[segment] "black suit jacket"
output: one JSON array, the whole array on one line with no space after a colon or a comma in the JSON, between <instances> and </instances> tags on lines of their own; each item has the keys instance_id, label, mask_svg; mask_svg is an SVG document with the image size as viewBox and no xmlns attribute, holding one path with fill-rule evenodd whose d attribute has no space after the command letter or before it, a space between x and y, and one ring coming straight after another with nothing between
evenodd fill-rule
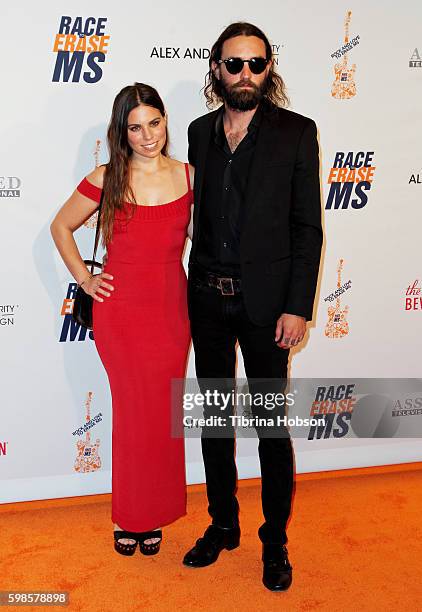
<instances>
[{"instance_id":1,"label":"black suit jacket","mask_svg":"<svg viewBox=\"0 0 422 612\"><path fill-rule=\"evenodd\" d=\"M254 155L251 165L244 204L245 208L240 240L240 261L243 292L246 310L251 320L258 325L272 324L283 313L299 315L311 320L317 280L322 242L318 146L314 121L299 114L265 103ZM213 111L193 121L188 128L189 149L188 160L195 168L193 227L193 235L189 266L194 263L199 237L201 232L199 211L201 206L201 194L208 147L216 112Z\"/></svg>"}]
</instances>

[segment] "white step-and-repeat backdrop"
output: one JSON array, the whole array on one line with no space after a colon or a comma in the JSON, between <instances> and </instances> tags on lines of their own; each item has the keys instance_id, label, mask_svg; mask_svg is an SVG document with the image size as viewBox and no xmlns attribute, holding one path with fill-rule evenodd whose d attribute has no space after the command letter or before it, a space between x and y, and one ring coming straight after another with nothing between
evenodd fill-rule
<instances>
[{"instance_id":1,"label":"white step-and-repeat backdrop","mask_svg":"<svg viewBox=\"0 0 422 612\"><path fill-rule=\"evenodd\" d=\"M0 331L1 350L0 497L3 502L108 492L111 484L111 400L107 380L90 332L75 325L70 315L76 285L55 250L48 227L56 211L95 164L107 162L106 130L114 97L123 86L139 81L154 85L164 99L168 113L173 156L186 161L188 122L207 111L201 89L208 66L209 49L225 26L234 21L247 20L263 28L272 43L275 61L288 87L292 110L314 118L319 128L325 243L314 320L304 346L291 357L291 376L311 378L337 378L338 386L323 396L333 403L344 385L355 385L357 378L417 378L420 374L419 354L422 316L422 272L420 250L422 163L420 145L422 122L422 4L410 0L377 2L281 1L227 3L217 0L208 3L188 1L132 4L101 1L33 3L26 1L2 4L0 46L2 62L0 185L0 252L1 256ZM297 471L303 472L421 460L421 440L401 437L362 439L344 429L295 441ZM239 439L237 451L240 478L259 475L256 439ZM186 440L188 482L204 481L199 438ZM75 233L83 257L91 256L94 233L92 222ZM415 391L408 400L406 416L418 431L421 400ZM192 351L187 372L195 376ZM241 355L238 375L244 376Z\"/></svg>"}]
</instances>

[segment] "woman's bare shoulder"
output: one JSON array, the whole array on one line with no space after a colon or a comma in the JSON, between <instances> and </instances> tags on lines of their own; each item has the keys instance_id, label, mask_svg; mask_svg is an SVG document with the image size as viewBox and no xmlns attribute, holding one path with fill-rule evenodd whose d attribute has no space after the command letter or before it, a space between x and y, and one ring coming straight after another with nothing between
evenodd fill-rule
<instances>
[{"instance_id":1,"label":"woman's bare shoulder","mask_svg":"<svg viewBox=\"0 0 422 612\"><path fill-rule=\"evenodd\" d=\"M172 166L175 172L176 172L181 176L185 177L186 173L185 169L186 163L178 160L172 159L171 162L173 166ZM188 163L188 167L192 186L193 186L194 177L194 173L195 173L194 167L189 164Z\"/></svg>"},{"instance_id":2,"label":"woman's bare shoulder","mask_svg":"<svg viewBox=\"0 0 422 612\"><path fill-rule=\"evenodd\" d=\"M105 165L101 165L101 166L96 167L91 173L86 176L87 180L92 184L102 189L103 185L104 175L106 167Z\"/></svg>"},{"instance_id":3,"label":"woman's bare shoulder","mask_svg":"<svg viewBox=\"0 0 422 612\"><path fill-rule=\"evenodd\" d=\"M184 162L182 162L176 159L172 158L168 158L168 160L173 170L179 172L183 172L184 170Z\"/></svg>"}]
</instances>

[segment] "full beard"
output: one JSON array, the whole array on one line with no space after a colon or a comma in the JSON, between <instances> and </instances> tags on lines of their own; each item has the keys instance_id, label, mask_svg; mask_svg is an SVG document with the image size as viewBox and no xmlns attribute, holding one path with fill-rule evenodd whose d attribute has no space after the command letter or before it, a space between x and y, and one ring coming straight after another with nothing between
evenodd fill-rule
<instances>
[{"instance_id":1,"label":"full beard","mask_svg":"<svg viewBox=\"0 0 422 612\"><path fill-rule=\"evenodd\" d=\"M264 96L266 91L266 80L259 86L257 86L253 83L244 81L228 87L222 80L221 84L222 92L222 96L227 105L233 110L244 111L253 110L260 102ZM241 86L246 84L250 85L253 89L241 89Z\"/></svg>"}]
</instances>

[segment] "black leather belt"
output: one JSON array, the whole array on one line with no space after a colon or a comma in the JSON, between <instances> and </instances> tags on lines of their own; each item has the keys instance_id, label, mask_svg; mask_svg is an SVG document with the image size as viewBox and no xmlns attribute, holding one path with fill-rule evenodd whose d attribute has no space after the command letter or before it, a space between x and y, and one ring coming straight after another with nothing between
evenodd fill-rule
<instances>
[{"instance_id":1,"label":"black leather belt","mask_svg":"<svg viewBox=\"0 0 422 612\"><path fill-rule=\"evenodd\" d=\"M190 273L194 281L196 280L205 285L219 290L222 295L230 296L241 293L241 280L238 278L222 277L210 272L204 271L197 268L192 268Z\"/></svg>"}]
</instances>

